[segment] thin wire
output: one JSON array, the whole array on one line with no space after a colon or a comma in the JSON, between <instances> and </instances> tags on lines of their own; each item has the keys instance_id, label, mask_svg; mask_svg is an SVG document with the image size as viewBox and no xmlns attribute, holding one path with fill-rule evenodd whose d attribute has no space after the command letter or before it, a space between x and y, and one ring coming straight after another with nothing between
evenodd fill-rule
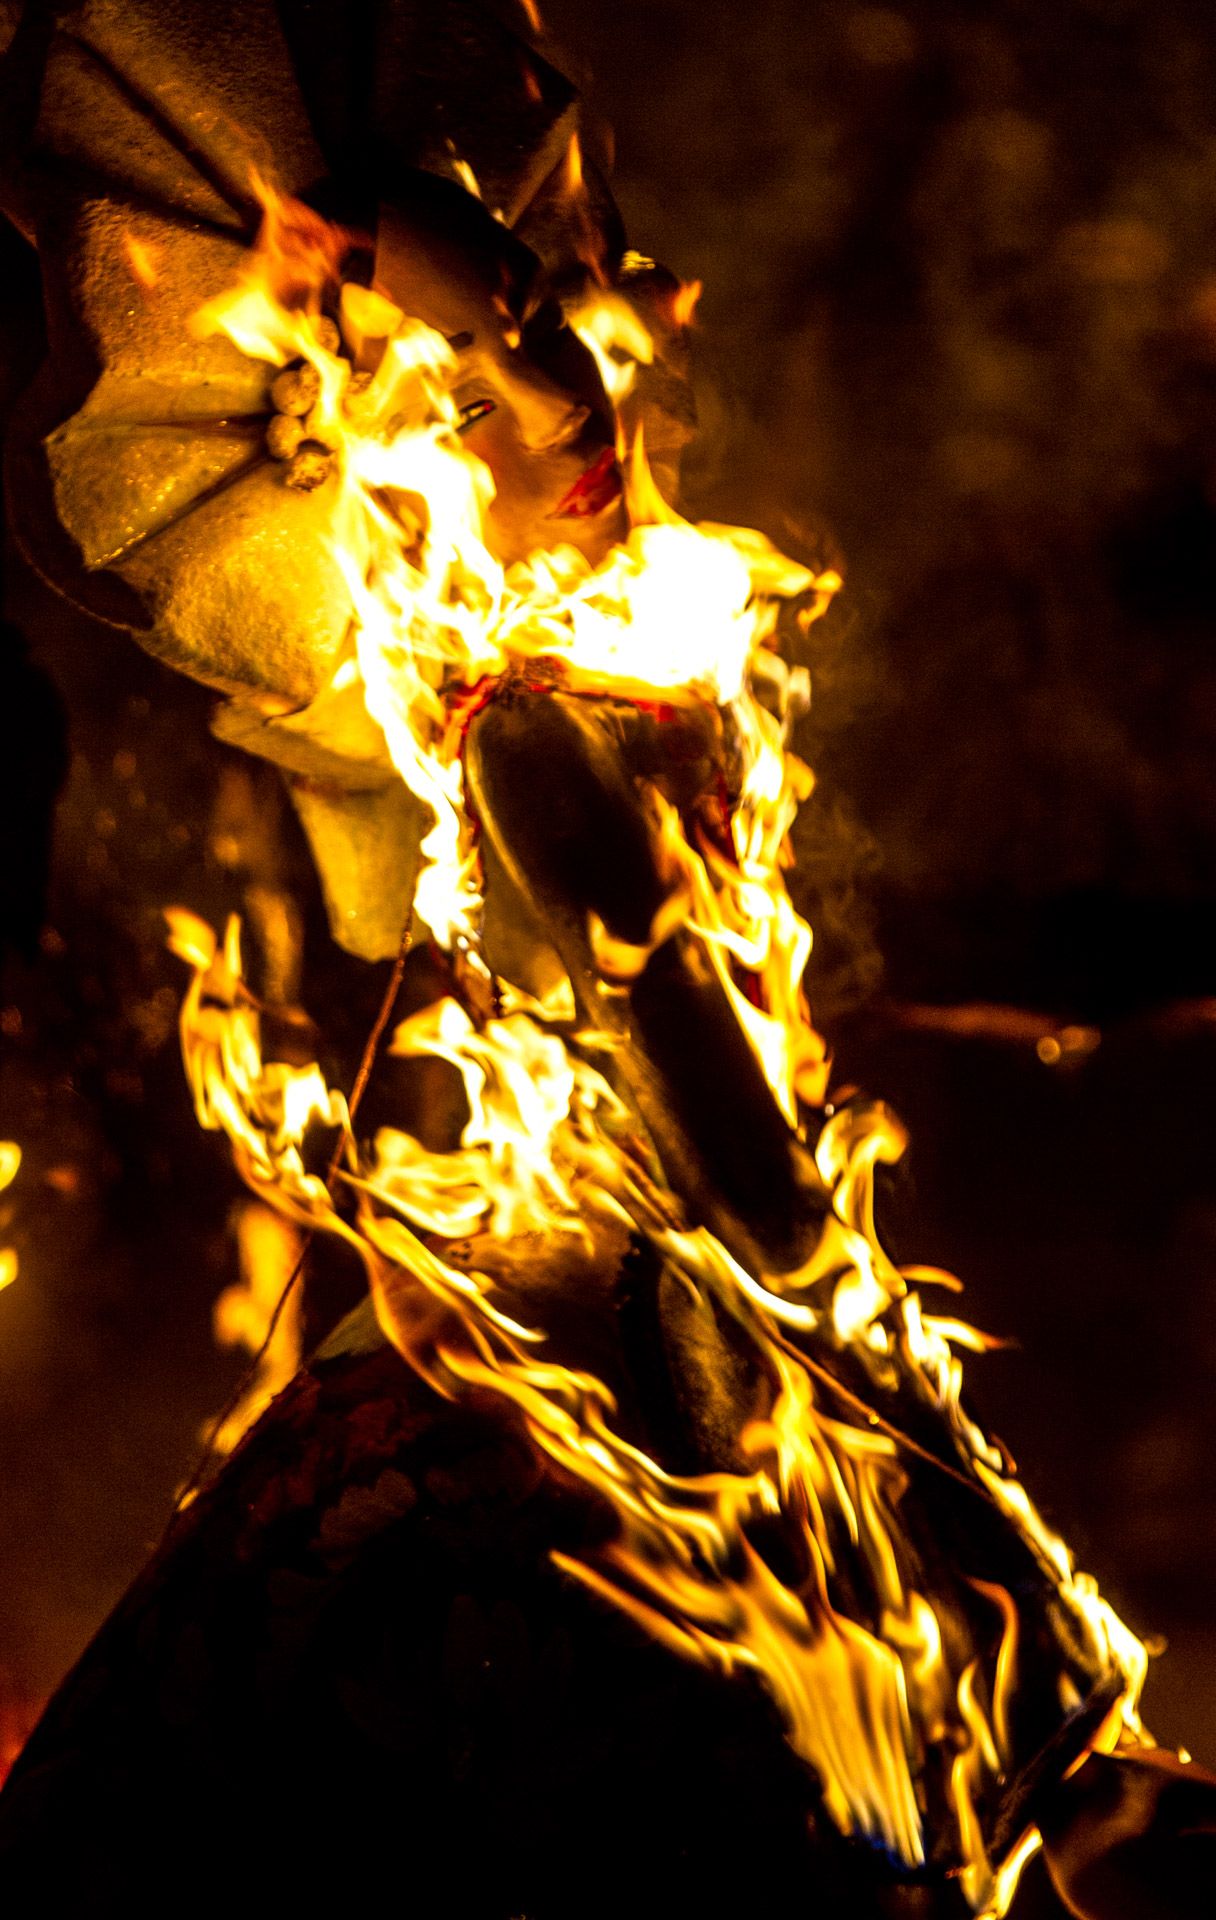
<instances>
[{"instance_id":1,"label":"thin wire","mask_svg":"<svg viewBox=\"0 0 1216 1920\"><path fill-rule=\"evenodd\" d=\"M286 1306L302 1275L316 1229L307 1229L299 1255L275 1302L262 1342L211 1424L193 1470L176 1497L161 1543L168 1537L186 1505L197 1490L212 1459L219 1433L250 1387L270 1347ZM366 1039L347 1104L348 1122L334 1148L325 1175L325 1189L331 1193L346 1148L353 1135L351 1130L372 1071L384 1033L396 1004L411 943L412 901L392 968L374 1023Z\"/></svg>"}]
</instances>

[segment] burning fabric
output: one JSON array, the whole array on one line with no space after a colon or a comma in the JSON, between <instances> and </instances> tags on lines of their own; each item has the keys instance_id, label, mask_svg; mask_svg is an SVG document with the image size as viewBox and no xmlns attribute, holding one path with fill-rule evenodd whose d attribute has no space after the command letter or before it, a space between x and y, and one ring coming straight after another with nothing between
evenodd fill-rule
<instances>
[{"instance_id":1,"label":"burning fabric","mask_svg":"<svg viewBox=\"0 0 1216 1920\"><path fill-rule=\"evenodd\" d=\"M388 1054L412 1086L440 1090L421 1123L359 1128L364 1070L348 1099L311 1063L276 1057L235 922L220 939L185 910L170 914L172 947L192 968L180 1030L200 1122L225 1134L257 1202L356 1251L371 1297L250 1433L98 1643L122 1683L123 1800L155 1766L195 1793L230 1801L232 1757L197 1695L219 1685L238 1745L247 1688L273 1722L272 1768L295 1742L315 1774L325 1713L305 1672L332 1610L347 1633L379 1621L386 1673L338 1690L385 1771L348 1809L388 1808L406 1735L385 1704L404 1701L443 1746L446 1713L386 1671L427 1648L427 1598L459 1575L451 1513L492 1491L531 1516L498 1557L544 1559L548 1608L574 1593L672 1665L703 1670L714 1712L752 1714L748 1743L787 1742L822 1911L885 1911L916 1888L989 1915L1006 1912L1052 1790L1087 1751L1139 1744L1144 1652L1035 1510L1007 1457L964 1407L959 1352L986 1342L936 1300L949 1277L894 1263L875 1224L876 1178L904 1146L898 1122L876 1102L835 1099L801 986L812 938L785 890L789 827L812 782L789 742L810 690L788 653L840 586L836 574L786 559L755 531L687 523L670 503L689 411L682 375L689 294L624 245L581 151L570 93L550 67L475 8L383 11L370 95L323 113L306 9L245 9L240 33L260 45L255 99L212 18L156 36L157 12L91 1L37 48L42 91L28 197L65 343L18 452L36 475L25 538L60 584L226 695L216 731L282 766L321 870L334 937L365 959L396 958L389 1022L412 939L441 987L390 1028ZM31 1746L9 1792L10 1830L77 1805L92 1713L88 1658ZM549 1830L538 1851L511 1840L503 1879L532 1912L599 1912L599 1895L562 1885ZM515 120L455 115L441 80L510 57ZM398 112L428 54L435 100ZM509 1911L481 1878L456 1911ZM270 1565L275 1598L249 1612L253 1570ZM322 1816L291 1767L293 1819ZM55 1798L56 1740L76 1754Z\"/></svg>"}]
</instances>

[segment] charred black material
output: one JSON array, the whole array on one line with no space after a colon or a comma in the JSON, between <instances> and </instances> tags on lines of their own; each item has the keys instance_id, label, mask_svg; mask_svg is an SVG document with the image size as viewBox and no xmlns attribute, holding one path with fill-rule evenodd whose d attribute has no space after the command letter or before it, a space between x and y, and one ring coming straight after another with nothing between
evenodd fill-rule
<instances>
[{"instance_id":1,"label":"charred black material","mask_svg":"<svg viewBox=\"0 0 1216 1920\"><path fill-rule=\"evenodd\" d=\"M634 978L614 985L597 966L588 929L593 914L614 939L645 949L678 880L666 872L642 793L630 770L622 725L612 704L516 687L487 706L471 726L466 760L473 803L498 855L543 921L569 973L585 1018L622 1039L618 1067L649 1128L668 1174L695 1218L709 1223L738 1255L764 1271L787 1271L803 1263L813 1249L827 1203L811 1156L785 1122L700 938L681 928L654 946Z\"/></svg>"}]
</instances>

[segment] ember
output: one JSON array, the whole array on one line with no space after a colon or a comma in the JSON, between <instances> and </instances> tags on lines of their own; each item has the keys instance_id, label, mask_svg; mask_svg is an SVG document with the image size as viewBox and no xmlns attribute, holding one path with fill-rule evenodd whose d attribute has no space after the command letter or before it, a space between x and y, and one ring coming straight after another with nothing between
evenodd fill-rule
<instances>
[{"instance_id":1,"label":"ember","mask_svg":"<svg viewBox=\"0 0 1216 1920\"><path fill-rule=\"evenodd\" d=\"M0 1786L2 1786L37 1721L44 1703L21 1699L14 1694L9 1683L9 1676L0 1668Z\"/></svg>"}]
</instances>

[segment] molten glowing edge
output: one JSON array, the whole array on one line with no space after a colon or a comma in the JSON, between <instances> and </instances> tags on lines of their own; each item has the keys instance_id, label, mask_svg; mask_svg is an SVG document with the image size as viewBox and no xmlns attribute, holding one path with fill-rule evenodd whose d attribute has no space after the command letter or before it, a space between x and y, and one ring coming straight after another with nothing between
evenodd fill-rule
<instances>
[{"instance_id":1,"label":"molten glowing edge","mask_svg":"<svg viewBox=\"0 0 1216 1920\"><path fill-rule=\"evenodd\" d=\"M218 1346L238 1349L255 1359L251 1377L218 1425L208 1421L204 1436L211 1451L222 1457L232 1452L247 1430L298 1371L302 1356L302 1324L301 1293L292 1285L304 1248L304 1237L298 1225L260 1200L249 1198L236 1208L232 1226L238 1251L240 1280L222 1291L213 1305L213 1333Z\"/></svg>"}]
</instances>

